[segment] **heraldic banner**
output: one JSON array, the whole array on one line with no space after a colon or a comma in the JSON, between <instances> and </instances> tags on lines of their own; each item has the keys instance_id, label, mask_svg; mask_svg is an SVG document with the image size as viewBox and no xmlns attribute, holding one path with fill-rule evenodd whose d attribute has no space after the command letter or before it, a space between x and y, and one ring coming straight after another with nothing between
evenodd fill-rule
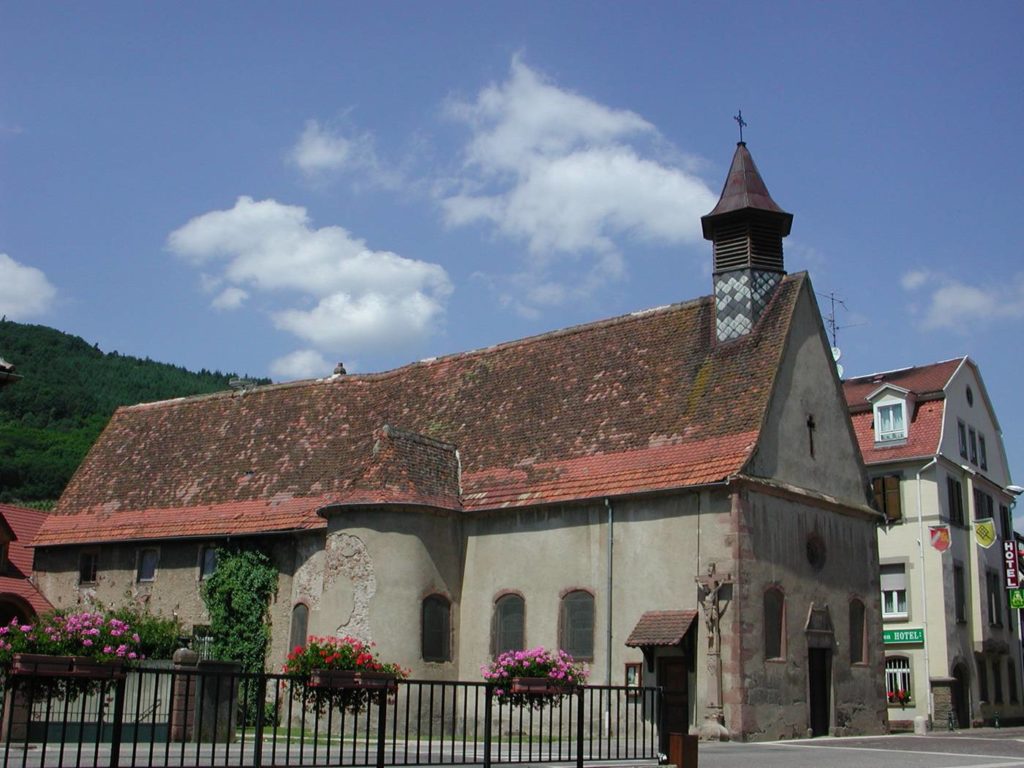
<instances>
[{"instance_id":1,"label":"heraldic banner","mask_svg":"<svg viewBox=\"0 0 1024 768\"><path fill-rule=\"evenodd\" d=\"M993 518L984 518L975 521L974 526L977 543L982 547L987 549L993 546L996 540L996 530Z\"/></svg>"},{"instance_id":2,"label":"heraldic banner","mask_svg":"<svg viewBox=\"0 0 1024 768\"><path fill-rule=\"evenodd\" d=\"M930 539L931 546L940 552L945 552L951 547L951 537L949 525L938 525L936 526L929 526Z\"/></svg>"}]
</instances>

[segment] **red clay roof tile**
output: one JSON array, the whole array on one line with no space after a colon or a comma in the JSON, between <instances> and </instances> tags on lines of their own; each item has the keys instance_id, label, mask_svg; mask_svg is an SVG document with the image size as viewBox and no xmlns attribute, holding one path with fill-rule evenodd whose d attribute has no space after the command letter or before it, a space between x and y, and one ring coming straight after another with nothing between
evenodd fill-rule
<instances>
[{"instance_id":1,"label":"red clay roof tile","mask_svg":"<svg viewBox=\"0 0 1024 768\"><path fill-rule=\"evenodd\" d=\"M48 514L44 512L0 503L0 515L16 537L8 546L8 572L0 578L0 594L9 594L17 596L29 604L36 613L41 613L52 609L52 605L42 595L29 580L33 569L33 552L29 545L33 540Z\"/></svg>"},{"instance_id":2,"label":"red clay roof tile","mask_svg":"<svg viewBox=\"0 0 1024 768\"><path fill-rule=\"evenodd\" d=\"M697 616L697 610L664 610L645 612L638 621L635 627L626 641L625 645L629 647L657 646L662 647L678 645L681 641Z\"/></svg>"},{"instance_id":3,"label":"red clay roof tile","mask_svg":"<svg viewBox=\"0 0 1024 768\"><path fill-rule=\"evenodd\" d=\"M119 409L75 475L35 543L42 545L116 539L238 534L307 528L325 524L316 511L330 505L389 503L480 510L662 490L715 482L741 471L756 441L803 275L785 277L753 334L725 344L712 343L714 302L710 297L411 365L387 373L343 376Z\"/></svg>"}]
</instances>

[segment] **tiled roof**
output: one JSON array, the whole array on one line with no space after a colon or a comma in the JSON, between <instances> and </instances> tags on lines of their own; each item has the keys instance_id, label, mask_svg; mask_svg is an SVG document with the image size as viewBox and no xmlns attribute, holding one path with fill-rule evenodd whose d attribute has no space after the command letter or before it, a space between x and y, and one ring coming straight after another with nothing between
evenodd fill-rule
<instances>
[{"instance_id":1,"label":"tiled roof","mask_svg":"<svg viewBox=\"0 0 1024 768\"><path fill-rule=\"evenodd\" d=\"M910 424L906 441L876 444L874 437L874 416L871 410L851 414L852 422L864 462L868 465L931 455L938 452L941 433L944 404L945 400L931 400L918 403Z\"/></svg>"},{"instance_id":2,"label":"tiled roof","mask_svg":"<svg viewBox=\"0 0 1024 768\"><path fill-rule=\"evenodd\" d=\"M387 373L333 377L119 409L75 475L35 543L45 545L76 541L253 532L316 526L315 509L336 504L396 503L472 511L664 490L721 480L742 470L755 443L804 275L785 277L753 334L725 344L714 344L712 297L572 328L485 349L416 363Z\"/></svg>"},{"instance_id":3,"label":"tiled roof","mask_svg":"<svg viewBox=\"0 0 1024 768\"><path fill-rule=\"evenodd\" d=\"M650 646L665 647L678 645L686 634L697 615L697 610L664 610L645 612L641 617L625 643L629 647L637 647Z\"/></svg>"},{"instance_id":4,"label":"tiled roof","mask_svg":"<svg viewBox=\"0 0 1024 768\"><path fill-rule=\"evenodd\" d=\"M943 389L965 358L957 358L938 363L852 378L843 382L844 394L851 412L851 418L864 461L868 465L933 455L939 451L944 407ZM874 433L874 414L866 397L886 383L911 391L918 397L911 419L906 440L876 444Z\"/></svg>"},{"instance_id":5,"label":"tiled roof","mask_svg":"<svg viewBox=\"0 0 1024 768\"><path fill-rule=\"evenodd\" d=\"M866 400L867 396L885 384L891 384L913 392L919 396L937 393L942 391L955 371L966 358L956 358L932 364L861 376L848 379L843 382L843 389L848 405L852 407L870 407Z\"/></svg>"},{"instance_id":6,"label":"tiled roof","mask_svg":"<svg viewBox=\"0 0 1024 768\"><path fill-rule=\"evenodd\" d=\"M29 580L33 566L33 551L29 546L43 522L49 515L44 512L0 503L0 513L4 522L16 538L9 544L8 555L8 570L6 575L0 576L0 596L7 594L15 595L29 604L38 614L52 609L52 605L42 595Z\"/></svg>"}]
</instances>

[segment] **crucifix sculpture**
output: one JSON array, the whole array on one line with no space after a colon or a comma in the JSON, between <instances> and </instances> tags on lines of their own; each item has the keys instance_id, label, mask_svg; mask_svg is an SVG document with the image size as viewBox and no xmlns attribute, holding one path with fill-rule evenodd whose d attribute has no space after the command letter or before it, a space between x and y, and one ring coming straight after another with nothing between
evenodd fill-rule
<instances>
[{"instance_id":1,"label":"crucifix sculpture","mask_svg":"<svg viewBox=\"0 0 1024 768\"><path fill-rule=\"evenodd\" d=\"M723 724L721 658L721 623L722 607L720 599L724 587L732 585L733 581L731 574L717 574L716 565L713 561L708 567L706 574L695 579L698 585L698 597L703 613L707 630L707 689L705 723L702 727L702 736L706 738L722 738Z\"/></svg>"}]
</instances>

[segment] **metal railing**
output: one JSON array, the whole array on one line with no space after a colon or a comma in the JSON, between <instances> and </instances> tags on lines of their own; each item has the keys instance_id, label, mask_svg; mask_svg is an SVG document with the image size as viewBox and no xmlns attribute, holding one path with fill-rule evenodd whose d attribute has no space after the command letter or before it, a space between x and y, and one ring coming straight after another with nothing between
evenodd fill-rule
<instances>
[{"instance_id":1,"label":"metal railing","mask_svg":"<svg viewBox=\"0 0 1024 768\"><path fill-rule=\"evenodd\" d=\"M110 768L145 766L325 766L492 765L511 763L585 763L614 760L654 761L658 758L661 689L587 685L563 694L531 697L517 704L495 691L494 683L403 680L389 688L373 690L323 690L288 675L176 669L135 669L121 679L98 681L8 678L0 737L0 766L84 766Z\"/></svg>"}]
</instances>

